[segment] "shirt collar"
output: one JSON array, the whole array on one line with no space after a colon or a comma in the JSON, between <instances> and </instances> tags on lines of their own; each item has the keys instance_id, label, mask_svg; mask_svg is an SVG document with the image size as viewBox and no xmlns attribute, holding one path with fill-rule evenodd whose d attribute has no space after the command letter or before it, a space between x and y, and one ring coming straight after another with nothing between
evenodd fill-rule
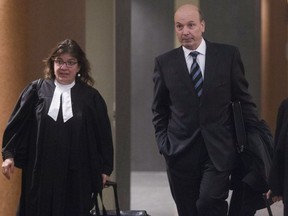
<instances>
[{"instance_id":1,"label":"shirt collar","mask_svg":"<svg viewBox=\"0 0 288 216\"><path fill-rule=\"evenodd\" d=\"M184 53L186 59L190 54L191 52L195 51L200 52L198 53L205 56L206 54L206 42L202 37L202 40L200 44L196 50L192 50L188 49L183 46L182 46Z\"/></svg>"}]
</instances>

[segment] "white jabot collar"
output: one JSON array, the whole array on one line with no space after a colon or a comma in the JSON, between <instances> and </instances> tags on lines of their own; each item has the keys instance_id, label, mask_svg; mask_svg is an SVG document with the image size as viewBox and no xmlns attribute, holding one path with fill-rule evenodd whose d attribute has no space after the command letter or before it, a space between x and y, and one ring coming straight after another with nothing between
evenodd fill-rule
<instances>
[{"instance_id":1,"label":"white jabot collar","mask_svg":"<svg viewBox=\"0 0 288 216\"><path fill-rule=\"evenodd\" d=\"M72 105L71 98L71 88L75 85L75 81L74 80L71 84L65 85L61 84L55 80L54 82L56 87L55 88L52 100L48 113L49 116L55 120L53 121L57 121L60 105L60 98L62 94L62 109L63 121L65 122L69 120L69 119L73 117Z\"/></svg>"}]
</instances>

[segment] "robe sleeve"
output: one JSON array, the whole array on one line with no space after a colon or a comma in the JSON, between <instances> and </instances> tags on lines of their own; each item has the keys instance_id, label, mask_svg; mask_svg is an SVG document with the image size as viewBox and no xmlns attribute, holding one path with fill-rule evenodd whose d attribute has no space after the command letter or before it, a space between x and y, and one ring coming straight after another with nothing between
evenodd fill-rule
<instances>
[{"instance_id":1,"label":"robe sleeve","mask_svg":"<svg viewBox=\"0 0 288 216\"><path fill-rule=\"evenodd\" d=\"M112 137L111 126L109 118L105 101L99 93L97 93L96 95L95 93L94 101L97 113L97 119L98 141L98 152L100 153L101 159L101 169L102 173L109 175L112 173L113 169L113 144Z\"/></svg>"},{"instance_id":2,"label":"robe sleeve","mask_svg":"<svg viewBox=\"0 0 288 216\"><path fill-rule=\"evenodd\" d=\"M22 92L10 117L3 135L2 144L2 156L3 160L10 158L14 158L15 164L17 167L21 167L23 162L23 158L27 157L27 145L29 141L28 139L29 135L30 123L32 118L34 105L37 97L37 91L35 86L37 81L35 81L26 86Z\"/></svg>"}]
</instances>

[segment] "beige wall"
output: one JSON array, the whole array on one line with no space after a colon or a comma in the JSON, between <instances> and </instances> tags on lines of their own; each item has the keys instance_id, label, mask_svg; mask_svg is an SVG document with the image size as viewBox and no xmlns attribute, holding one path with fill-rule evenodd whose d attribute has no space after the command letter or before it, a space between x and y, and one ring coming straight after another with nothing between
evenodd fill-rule
<instances>
[{"instance_id":1,"label":"beige wall","mask_svg":"<svg viewBox=\"0 0 288 216\"><path fill-rule=\"evenodd\" d=\"M86 0L86 20L85 29L86 53L91 65L92 74L95 81L95 88L99 90L107 105L108 112L110 119L112 128L114 144L115 145L115 108L115 73L115 33L114 0L105 1L101 0ZM111 190L105 190L104 201L107 208L114 208L114 203L113 199L110 199L112 196ZM116 169L115 168L110 179L115 180ZM116 151L116 146L113 147Z\"/></svg>"},{"instance_id":2,"label":"beige wall","mask_svg":"<svg viewBox=\"0 0 288 216\"><path fill-rule=\"evenodd\" d=\"M176 9L182 5L187 4L193 4L197 6L199 6L199 1L202 1L200 0L175 0L175 9Z\"/></svg>"},{"instance_id":3,"label":"beige wall","mask_svg":"<svg viewBox=\"0 0 288 216\"><path fill-rule=\"evenodd\" d=\"M114 1L90 0L86 0L86 30L85 28L86 36L85 40L86 42L86 51L87 57L90 61L91 65L92 73L95 80L95 86L100 92L104 98L107 104L109 112L109 116L113 116L113 104L115 100L114 89L115 82L114 75L115 67L114 69L115 59L115 38L114 34L115 27L114 18Z\"/></svg>"}]
</instances>

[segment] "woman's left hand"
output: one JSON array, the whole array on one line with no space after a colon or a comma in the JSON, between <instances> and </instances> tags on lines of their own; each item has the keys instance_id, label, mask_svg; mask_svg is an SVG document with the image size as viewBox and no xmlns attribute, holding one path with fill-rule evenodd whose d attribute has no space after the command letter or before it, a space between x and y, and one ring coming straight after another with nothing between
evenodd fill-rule
<instances>
[{"instance_id":1,"label":"woman's left hand","mask_svg":"<svg viewBox=\"0 0 288 216\"><path fill-rule=\"evenodd\" d=\"M279 195L280 196L275 196L273 195L271 190L270 190L266 193L266 197L267 199L272 198L270 199L274 202L272 203L277 202L283 200L283 197Z\"/></svg>"},{"instance_id":2,"label":"woman's left hand","mask_svg":"<svg viewBox=\"0 0 288 216\"><path fill-rule=\"evenodd\" d=\"M107 179L108 181L110 177L108 175L104 174L102 174L102 181L103 187L105 186Z\"/></svg>"}]
</instances>

